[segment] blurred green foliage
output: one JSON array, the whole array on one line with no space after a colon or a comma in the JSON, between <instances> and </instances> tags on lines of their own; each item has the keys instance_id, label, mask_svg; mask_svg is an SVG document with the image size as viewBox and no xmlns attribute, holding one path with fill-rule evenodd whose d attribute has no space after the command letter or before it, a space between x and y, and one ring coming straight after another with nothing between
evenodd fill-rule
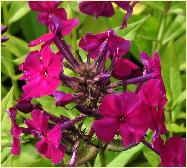
<instances>
[{"instance_id":1,"label":"blurred green foliage","mask_svg":"<svg viewBox=\"0 0 187 168\"><path fill-rule=\"evenodd\" d=\"M78 47L77 45L80 38L87 32L98 33L110 28L114 28L119 36L132 40L132 46L130 52L127 56L132 59L137 63L140 63L139 56L139 51L144 51L152 55L157 48L161 59L163 77L166 88L168 101L165 112L166 121L166 125L169 132L164 138L175 135L179 135L185 137L186 131L186 108L185 104L186 94L186 62L185 58L186 50L186 19L185 2L173 2L175 1L157 2L139 2L135 8L134 13L128 21L128 27L123 30L119 29L124 12L115 6L115 15L111 18L107 19L102 17L96 20L92 17L79 13L78 2L64 2L60 5L66 9L69 18L78 17L80 22L78 27L69 35L65 37L67 41L72 47L74 52ZM5 110L12 106L21 94L21 86L24 84L18 80L22 74L17 68L24 60L30 49L27 46L28 42L47 32L47 28L37 22L37 13L30 10L26 1L13 2L3 1L1 6L2 16L2 24L8 26L8 32L5 34L11 39L1 47L1 71L2 75L1 92L2 103L1 112L1 155L2 166L44 166L42 167L52 166L49 160L43 158L36 152L34 144L35 140L30 136L21 136L21 156L14 156L10 155L11 144L10 125L10 120ZM141 144L127 151L118 152L106 151L105 154L107 166L111 167L116 166L159 166L159 157ZM58 116L62 114L72 118L76 117L77 111L74 109L70 110L52 105L54 100L48 97L44 97L34 101L39 102L48 112ZM93 159L89 162L88 166L100 166L101 164L98 155L95 160ZM23 118L29 117L29 114L18 114L18 123L23 124ZM88 128L93 121L89 120L83 123L83 128ZM64 162L69 158L66 155ZM66 71L70 76L72 72ZM93 152L93 150L88 148L88 151ZM71 109L73 105L67 108ZM66 90L65 87L60 89ZM81 51L81 54L86 54Z\"/></svg>"}]
</instances>

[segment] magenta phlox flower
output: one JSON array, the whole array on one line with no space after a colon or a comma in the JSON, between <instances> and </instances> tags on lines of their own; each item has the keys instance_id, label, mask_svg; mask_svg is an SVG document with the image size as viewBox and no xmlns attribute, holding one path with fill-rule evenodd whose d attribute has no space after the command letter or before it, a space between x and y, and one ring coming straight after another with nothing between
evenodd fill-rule
<instances>
[{"instance_id":1,"label":"magenta phlox flower","mask_svg":"<svg viewBox=\"0 0 187 168\"><path fill-rule=\"evenodd\" d=\"M140 53L140 58L144 66L144 75L146 74L153 73L153 76L156 78L161 78L161 70L160 59L158 53L158 51L155 51L154 54L154 56L152 60L151 55L150 57L147 53L143 52Z\"/></svg>"},{"instance_id":2,"label":"magenta phlox flower","mask_svg":"<svg viewBox=\"0 0 187 168\"><path fill-rule=\"evenodd\" d=\"M33 131L31 131L34 136L41 139L40 140L40 141L36 143L36 145L37 151L47 158L51 159L54 164L60 163L64 156L64 151L65 149L63 145L61 144L62 132L60 125L56 124L58 125L54 126L51 130L48 130L48 117L39 110L36 110L32 111L32 119L29 119L24 122L28 125L27 126Z\"/></svg>"},{"instance_id":3,"label":"magenta phlox flower","mask_svg":"<svg viewBox=\"0 0 187 168\"><path fill-rule=\"evenodd\" d=\"M149 108L147 112L148 112L151 114L151 118L152 120L150 128L160 134L165 134L167 131L166 127L164 121L165 123L164 111L164 107L166 103L166 95L165 90L162 90L162 84L161 80L157 79L151 79L143 84L140 89L138 94L141 96L145 104L147 104Z\"/></svg>"},{"instance_id":4,"label":"magenta phlox flower","mask_svg":"<svg viewBox=\"0 0 187 168\"><path fill-rule=\"evenodd\" d=\"M51 43L54 38L56 34L60 32L62 36L66 35L70 33L71 33L72 29L77 26L79 22L77 18L72 19L68 20L66 11L62 8L57 8L60 2L50 1L45 2L43 1L30 1L29 4L30 8L34 11L40 12L38 18L40 22L48 26L51 32L48 33L43 35L35 40L34 40L29 43L29 47L32 47L40 44L46 42Z\"/></svg>"},{"instance_id":5,"label":"magenta phlox flower","mask_svg":"<svg viewBox=\"0 0 187 168\"><path fill-rule=\"evenodd\" d=\"M38 19L42 24L48 25L48 21L49 17L50 14L54 14L61 18L62 19L66 19L67 17L67 15L64 9L62 8L57 8L60 3L59 1L29 1L29 5L32 10L38 12L39 12Z\"/></svg>"},{"instance_id":6,"label":"magenta phlox flower","mask_svg":"<svg viewBox=\"0 0 187 168\"><path fill-rule=\"evenodd\" d=\"M139 76L141 76L142 73L140 68L135 64L129 60L128 59L120 58L116 60L112 74L112 76L116 78L116 79L123 80Z\"/></svg>"},{"instance_id":7,"label":"magenta phlox flower","mask_svg":"<svg viewBox=\"0 0 187 168\"><path fill-rule=\"evenodd\" d=\"M97 18L101 16L108 17L108 18L113 16L115 14L114 9L112 3L113 1L104 1L106 2L98 1L94 1L90 2L88 1L84 1L79 4L80 11L86 14L95 16L95 18ZM127 27L126 23L128 19L132 14L133 10L133 8L137 2L124 1L114 1L114 3L115 3L121 8L127 12L123 19L121 27L122 30L125 27Z\"/></svg>"},{"instance_id":8,"label":"magenta phlox flower","mask_svg":"<svg viewBox=\"0 0 187 168\"><path fill-rule=\"evenodd\" d=\"M166 93L166 92L161 74L161 69L159 56L157 51L155 51L154 54L154 58L152 59L149 55L144 52L141 52L140 55L141 60L144 66L144 75L151 74L152 74L153 78L155 78L148 81L142 86L140 88L139 94L141 95L144 100L144 102L150 106L150 108L149 108L151 112L153 121L153 125L151 126L152 130L154 130L158 132L156 133L163 134L167 132L164 122L164 107L167 102Z\"/></svg>"},{"instance_id":9,"label":"magenta phlox flower","mask_svg":"<svg viewBox=\"0 0 187 168\"><path fill-rule=\"evenodd\" d=\"M11 119L12 124L11 133L13 137L13 139L11 153L15 155L19 155L20 153L20 135L22 132L22 128L17 125L16 121L16 117L17 111L15 107L10 108L8 111L7 111Z\"/></svg>"},{"instance_id":10,"label":"magenta phlox flower","mask_svg":"<svg viewBox=\"0 0 187 168\"><path fill-rule=\"evenodd\" d=\"M36 97L34 98L40 97L46 95L51 95L60 84L60 80L59 76L62 69L62 65L63 65L62 61L63 57L58 53L59 54L54 54L51 50L49 45L46 45L42 47L41 51L33 51L26 57L25 62L19 68L23 71L23 75L21 79L26 81L26 85L23 86L24 95L25 94L29 97Z\"/></svg>"},{"instance_id":11,"label":"magenta phlox flower","mask_svg":"<svg viewBox=\"0 0 187 168\"><path fill-rule=\"evenodd\" d=\"M93 2L95 1L88 2L90 1L83 1L85 2L80 2L79 7L81 12L85 13L86 14L95 16L97 18L101 16L110 17L114 15L114 10L112 5L111 2L106 2L108 1L102 2L103 1L98 2L100 1Z\"/></svg>"},{"instance_id":12,"label":"magenta phlox flower","mask_svg":"<svg viewBox=\"0 0 187 168\"><path fill-rule=\"evenodd\" d=\"M131 45L131 42L122 38L117 36L114 31L114 30L111 29L107 31L99 34L94 35L91 33L87 33L85 37L81 38L81 39L79 43L79 48L80 46L83 50L87 51L90 57L95 59L99 54L102 49L103 45L102 44L107 40L108 49L107 52L106 56L108 57L111 56L122 56L126 54L129 50Z\"/></svg>"},{"instance_id":13,"label":"magenta phlox flower","mask_svg":"<svg viewBox=\"0 0 187 168\"><path fill-rule=\"evenodd\" d=\"M124 93L117 95L109 95L104 97L102 101L98 111L103 117L103 118L99 120L95 120L93 126L94 130L96 133L97 137L106 142L109 142L113 140L115 135L118 131L122 138L123 145L126 147L137 143L141 141L147 130L150 124L150 117L148 112L147 114L146 106L143 102L142 100L137 94L128 92L124 92Z\"/></svg>"},{"instance_id":14,"label":"magenta phlox flower","mask_svg":"<svg viewBox=\"0 0 187 168\"><path fill-rule=\"evenodd\" d=\"M181 138L181 137L176 136L167 139L164 145L162 145L160 152L161 163L160 166L165 167L185 167L186 165L186 142L185 138Z\"/></svg>"}]
</instances>

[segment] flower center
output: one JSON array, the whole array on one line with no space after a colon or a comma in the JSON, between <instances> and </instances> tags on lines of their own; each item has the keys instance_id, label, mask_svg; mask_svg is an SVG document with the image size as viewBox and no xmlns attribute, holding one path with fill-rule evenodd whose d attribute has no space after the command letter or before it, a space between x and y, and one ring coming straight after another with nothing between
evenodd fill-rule
<instances>
[{"instance_id":1,"label":"flower center","mask_svg":"<svg viewBox=\"0 0 187 168\"><path fill-rule=\"evenodd\" d=\"M47 76L48 76L48 74L45 70L44 75Z\"/></svg>"},{"instance_id":2,"label":"flower center","mask_svg":"<svg viewBox=\"0 0 187 168\"><path fill-rule=\"evenodd\" d=\"M119 119L120 123L121 122L125 121L125 117L124 116L120 116Z\"/></svg>"}]
</instances>

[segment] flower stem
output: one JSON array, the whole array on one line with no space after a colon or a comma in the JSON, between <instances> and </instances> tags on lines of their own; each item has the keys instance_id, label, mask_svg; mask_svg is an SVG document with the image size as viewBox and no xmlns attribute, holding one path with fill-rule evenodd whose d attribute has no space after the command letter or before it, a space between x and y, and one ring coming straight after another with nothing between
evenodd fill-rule
<instances>
[{"instance_id":1,"label":"flower stem","mask_svg":"<svg viewBox=\"0 0 187 168\"><path fill-rule=\"evenodd\" d=\"M101 141L99 141L99 148L100 146L99 155L100 157L101 167L106 167L105 157L104 150L103 146Z\"/></svg>"},{"instance_id":2,"label":"flower stem","mask_svg":"<svg viewBox=\"0 0 187 168\"><path fill-rule=\"evenodd\" d=\"M65 122L61 124L61 129L66 129L71 126L80 121L86 118L88 116L86 115L81 115L76 118L72 120Z\"/></svg>"},{"instance_id":3,"label":"flower stem","mask_svg":"<svg viewBox=\"0 0 187 168\"><path fill-rule=\"evenodd\" d=\"M77 154L79 147L80 142L78 141L76 141L73 148L73 152L70 162L69 166L70 164L70 167L75 167L77 156Z\"/></svg>"},{"instance_id":4,"label":"flower stem","mask_svg":"<svg viewBox=\"0 0 187 168\"><path fill-rule=\"evenodd\" d=\"M151 74L153 73L142 76L134 78L133 78L126 80L113 83L106 88L113 88L121 86L124 86L130 84L135 84L145 82L148 80L152 79L153 78L153 74Z\"/></svg>"},{"instance_id":5,"label":"flower stem","mask_svg":"<svg viewBox=\"0 0 187 168\"><path fill-rule=\"evenodd\" d=\"M73 55L70 50L68 46L64 40L63 37L56 36L54 39L54 42L59 50L69 63L75 68L75 67L80 65L79 64L78 62Z\"/></svg>"},{"instance_id":6,"label":"flower stem","mask_svg":"<svg viewBox=\"0 0 187 168\"><path fill-rule=\"evenodd\" d=\"M144 139L143 141L142 139L142 143L146 146L157 154L160 155L159 151L158 151L152 147L152 146L149 142Z\"/></svg>"}]
</instances>

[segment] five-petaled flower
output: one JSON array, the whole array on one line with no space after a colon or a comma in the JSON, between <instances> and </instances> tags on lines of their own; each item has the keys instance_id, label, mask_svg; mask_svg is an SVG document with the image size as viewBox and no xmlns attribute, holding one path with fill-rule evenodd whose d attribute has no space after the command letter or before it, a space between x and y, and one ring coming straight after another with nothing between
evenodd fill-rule
<instances>
[{"instance_id":1,"label":"five-petaled flower","mask_svg":"<svg viewBox=\"0 0 187 168\"><path fill-rule=\"evenodd\" d=\"M23 86L23 90L25 95L29 97L36 97L34 98L40 97L46 95L51 95L60 84L60 80L59 77L60 73L62 70L62 55L58 54L54 54L51 50L49 45L46 45L42 47L41 51L32 51L26 58L24 63L20 65L20 70L22 70L24 74L21 78L22 79L26 81L26 85Z\"/></svg>"},{"instance_id":2,"label":"five-petaled flower","mask_svg":"<svg viewBox=\"0 0 187 168\"><path fill-rule=\"evenodd\" d=\"M94 35L90 33L87 33L85 37L81 38L80 42L79 43L79 47L88 52L90 57L92 58L96 58L98 56L102 49L103 45L104 42L107 41L107 50L106 57L113 56L122 56L126 54L129 50L131 45L131 42L128 40L123 39L122 37L118 37L112 29L105 32L98 34Z\"/></svg>"},{"instance_id":3,"label":"five-petaled flower","mask_svg":"<svg viewBox=\"0 0 187 168\"><path fill-rule=\"evenodd\" d=\"M79 22L77 18L72 19L68 20L66 11L62 8L57 8L60 3L61 2L53 1L46 1L48 2L40 1L30 1L29 4L30 8L34 11L40 12L38 18L40 22L48 26L51 31L51 32L44 35L43 35L37 39L32 41L29 43L29 47L32 47L44 42L48 42L50 43L52 41L56 34L60 32L62 36L66 35L70 33L71 33L72 29L77 26Z\"/></svg>"},{"instance_id":4,"label":"five-petaled flower","mask_svg":"<svg viewBox=\"0 0 187 168\"><path fill-rule=\"evenodd\" d=\"M32 113L32 119L29 119L25 121L25 122L29 128L30 128L32 133L36 138L40 138L40 140L36 145L37 151L43 155L47 158L51 159L54 164L60 163L64 156L64 152L65 148L64 147L61 143L62 135L62 131L60 125L57 125L52 128L53 129L47 130L49 129L48 126L49 126L48 121L48 117L39 110L33 110Z\"/></svg>"},{"instance_id":5,"label":"five-petaled flower","mask_svg":"<svg viewBox=\"0 0 187 168\"><path fill-rule=\"evenodd\" d=\"M123 144L126 147L140 142L143 138L147 131L150 124L150 117L148 112L147 114L146 106L143 102L142 100L137 94L129 92L124 92L124 93L117 95L109 95L103 98L103 99L100 106L99 107L99 112L103 117L102 119L94 121L93 127L96 133L97 137L106 142L111 142L114 138L115 134L119 131L120 134L122 138Z\"/></svg>"}]
</instances>

